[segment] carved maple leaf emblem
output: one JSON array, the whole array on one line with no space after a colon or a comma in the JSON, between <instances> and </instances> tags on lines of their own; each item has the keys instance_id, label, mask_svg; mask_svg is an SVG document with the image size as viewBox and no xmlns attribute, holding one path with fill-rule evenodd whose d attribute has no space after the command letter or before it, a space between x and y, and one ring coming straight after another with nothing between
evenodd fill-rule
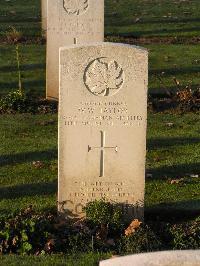
<instances>
[{"instance_id":1,"label":"carved maple leaf emblem","mask_svg":"<svg viewBox=\"0 0 200 266\"><path fill-rule=\"evenodd\" d=\"M114 60L109 61L108 58L100 58L93 61L89 65L86 72L84 77L86 86L94 95L103 96L109 96L113 95L122 87L124 80L124 72L120 65Z\"/></svg>"},{"instance_id":2,"label":"carved maple leaf emblem","mask_svg":"<svg viewBox=\"0 0 200 266\"><path fill-rule=\"evenodd\" d=\"M89 0L63 0L64 2L64 7L68 14L77 15L78 15L82 13L87 9L89 4Z\"/></svg>"}]
</instances>

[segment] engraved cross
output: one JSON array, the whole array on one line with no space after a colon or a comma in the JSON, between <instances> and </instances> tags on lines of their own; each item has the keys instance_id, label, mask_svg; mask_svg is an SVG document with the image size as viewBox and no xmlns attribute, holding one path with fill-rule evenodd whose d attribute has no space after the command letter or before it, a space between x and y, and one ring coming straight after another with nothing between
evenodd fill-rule
<instances>
[{"instance_id":1,"label":"engraved cross","mask_svg":"<svg viewBox=\"0 0 200 266\"><path fill-rule=\"evenodd\" d=\"M100 131L101 135L101 146L99 147L92 147L88 145L88 152L89 152L95 149L99 149L101 153L100 154L100 177L103 177L104 176L105 168L105 150L107 149L111 149L116 151L114 152L118 152L118 148L117 146L113 147L106 147L105 142L106 136L105 131Z\"/></svg>"}]
</instances>

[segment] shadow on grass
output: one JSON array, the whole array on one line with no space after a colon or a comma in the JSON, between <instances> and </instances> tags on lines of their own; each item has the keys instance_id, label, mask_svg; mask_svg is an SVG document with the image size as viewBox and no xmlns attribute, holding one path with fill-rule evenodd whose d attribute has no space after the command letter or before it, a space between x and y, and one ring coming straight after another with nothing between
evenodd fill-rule
<instances>
[{"instance_id":1,"label":"shadow on grass","mask_svg":"<svg viewBox=\"0 0 200 266\"><path fill-rule=\"evenodd\" d=\"M143 18L145 19L140 19L140 21L135 25L143 25L148 24L146 25L154 24L154 26L156 26L155 24L166 24L170 25L170 23L177 24L181 23L185 24L192 23L196 22L196 23L200 22L200 18L176 18L161 19L163 18L155 19L151 19ZM136 22L134 21L134 17L127 17L125 18L123 13L120 17L120 14L115 14L115 16L112 15L114 14L106 14L106 23L105 21L106 26L113 26L117 27L119 26L123 27L125 26L127 27L134 26Z\"/></svg>"},{"instance_id":2,"label":"shadow on grass","mask_svg":"<svg viewBox=\"0 0 200 266\"><path fill-rule=\"evenodd\" d=\"M165 29L164 26L160 29L156 30L148 30L140 31L128 32L122 31L124 32L119 34L120 36L129 37L139 37L147 35L150 35L155 36L153 35L160 36L158 35L162 36L163 34L178 33L186 33L196 31L200 32L199 31L199 27L184 28L172 29ZM117 34L113 32L109 33L111 34L105 33L109 36L115 35ZM117 30L119 31L121 27L118 27L117 25Z\"/></svg>"},{"instance_id":3,"label":"shadow on grass","mask_svg":"<svg viewBox=\"0 0 200 266\"><path fill-rule=\"evenodd\" d=\"M8 165L11 165L21 163L37 161L41 161L53 159L57 159L58 157L56 148L51 150L41 151L23 153L6 155L0 155L0 167Z\"/></svg>"},{"instance_id":4,"label":"shadow on grass","mask_svg":"<svg viewBox=\"0 0 200 266\"><path fill-rule=\"evenodd\" d=\"M38 88L45 87L45 81L43 80L36 80L26 81L22 79L22 83L24 88L27 89ZM0 87L5 90L6 88L6 91L9 90L18 88L18 83L16 79L16 82L0 82Z\"/></svg>"},{"instance_id":5,"label":"shadow on grass","mask_svg":"<svg viewBox=\"0 0 200 266\"><path fill-rule=\"evenodd\" d=\"M22 77L22 83L23 89L24 89L26 93L32 91L30 92L34 94L35 95L41 96L45 97L45 80L24 80ZM0 80L0 86L1 90L0 93L0 97L2 97L11 92L17 89L18 89L18 81L16 80L17 81L7 82L1 82Z\"/></svg>"},{"instance_id":6,"label":"shadow on grass","mask_svg":"<svg viewBox=\"0 0 200 266\"><path fill-rule=\"evenodd\" d=\"M21 65L20 67L21 71L32 70L41 69L45 69L45 64L29 64L25 65ZM1 66L0 68L0 72L10 72L12 71L17 72L17 66Z\"/></svg>"},{"instance_id":7,"label":"shadow on grass","mask_svg":"<svg viewBox=\"0 0 200 266\"><path fill-rule=\"evenodd\" d=\"M189 163L187 164L183 164L167 166L166 165L161 167L155 168L150 168L146 171L149 172L152 174L151 180L152 179L165 179L171 177L175 178L178 177L184 177L188 175L194 174L198 174L199 176L200 170L200 163ZM199 183L199 180L195 181Z\"/></svg>"},{"instance_id":8,"label":"shadow on grass","mask_svg":"<svg viewBox=\"0 0 200 266\"><path fill-rule=\"evenodd\" d=\"M39 25L40 21L40 18L38 17L24 17L24 13L22 13L21 16L17 16L13 17L8 15L3 17L0 17L0 22L2 26L4 22L5 23L15 23L26 24L24 25L30 26L32 25L30 24L27 25L27 24L28 23L38 23Z\"/></svg>"},{"instance_id":9,"label":"shadow on grass","mask_svg":"<svg viewBox=\"0 0 200 266\"><path fill-rule=\"evenodd\" d=\"M155 150L169 147L174 146L188 145L192 144L196 144L200 143L200 137L190 138L178 137L176 138L156 138L148 139L147 142L147 146L149 150Z\"/></svg>"},{"instance_id":10,"label":"shadow on grass","mask_svg":"<svg viewBox=\"0 0 200 266\"><path fill-rule=\"evenodd\" d=\"M149 207L145 208L145 220L155 220L153 221L159 220L171 222L174 221L185 221L193 219L196 217L200 216L200 207L199 209L200 203L200 199L198 200L183 201L173 202L169 202L163 203Z\"/></svg>"},{"instance_id":11,"label":"shadow on grass","mask_svg":"<svg viewBox=\"0 0 200 266\"><path fill-rule=\"evenodd\" d=\"M148 90L149 95L153 95L151 96L158 98L169 97L169 92L173 94L174 94L178 91L183 90L186 88L186 85L181 86L181 88L178 88L178 87L174 85L175 86L168 86L161 84L160 84L158 88L149 86L149 92ZM189 88L193 90L197 90L195 89L199 88L199 84L191 84L193 85L189 85Z\"/></svg>"},{"instance_id":12,"label":"shadow on grass","mask_svg":"<svg viewBox=\"0 0 200 266\"><path fill-rule=\"evenodd\" d=\"M57 181L52 181L54 182L44 183L24 184L13 186L5 187L1 187L0 190L0 200L7 199L16 199L25 197L30 196L42 196L55 194L57 191Z\"/></svg>"},{"instance_id":13,"label":"shadow on grass","mask_svg":"<svg viewBox=\"0 0 200 266\"><path fill-rule=\"evenodd\" d=\"M200 67L198 66L193 66L195 67L185 68L181 67L177 68L166 69L162 69L150 70L149 73L151 75L161 75L159 74L164 73L163 78L167 76L175 75L178 74L178 75L185 74L199 73L200 71Z\"/></svg>"}]
</instances>

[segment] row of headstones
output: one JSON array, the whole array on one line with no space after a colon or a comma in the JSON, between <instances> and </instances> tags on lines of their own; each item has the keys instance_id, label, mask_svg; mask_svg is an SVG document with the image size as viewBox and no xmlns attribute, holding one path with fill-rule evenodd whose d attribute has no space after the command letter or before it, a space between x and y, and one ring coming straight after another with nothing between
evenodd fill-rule
<instances>
[{"instance_id":1,"label":"row of headstones","mask_svg":"<svg viewBox=\"0 0 200 266\"><path fill-rule=\"evenodd\" d=\"M120 44L104 43L104 0L81 0L77 1L67 0L42 0L43 6L43 25L47 30L47 99L59 99L59 210L67 216L78 217L83 215L83 208L88 202L103 198L112 202L118 203L122 208L125 217L130 219L136 218L143 219L143 211L145 176L146 132L147 104L148 54L145 49L127 45ZM47 4L47 12L45 12L45 4ZM47 25L45 18L47 13Z\"/></svg>"}]
</instances>

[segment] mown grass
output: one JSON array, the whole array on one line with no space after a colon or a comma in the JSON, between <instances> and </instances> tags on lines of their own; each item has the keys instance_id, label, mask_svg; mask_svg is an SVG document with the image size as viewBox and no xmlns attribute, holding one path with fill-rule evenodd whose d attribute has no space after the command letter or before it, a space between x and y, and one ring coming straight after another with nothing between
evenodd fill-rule
<instances>
[{"instance_id":1,"label":"mown grass","mask_svg":"<svg viewBox=\"0 0 200 266\"><path fill-rule=\"evenodd\" d=\"M200 179L199 181L200 165L199 153L200 151L200 139L199 135L200 131L200 123L199 114L189 114L181 115L173 114L169 115L157 114L152 114L149 116L148 127L148 136L147 141L148 145L147 160L147 172L153 175L146 179L146 193L145 198L146 208L153 208L162 209L163 214L170 209L180 211L179 216L183 215L183 210L190 212L199 210L200 198ZM179 179L184 178L182 183L176 184L171 184L170 181L175 179ZM174 125L169 126L169 122Z\"/></svg>"},{"instance_id":2,"label":"mown grass","mask_svg":"<svg viewBox=\"0 0 200 266\"><path fill-rule=\"evenodd\" d=\"M22 77L22 86L26 93L31 92L32 95L45 96L45 46L43 45L38 45L35 44L31 45L19 45L20 59L20 66ZM15 47L14 45L0 45L0 95L4 95L13 90L18 88L18 82L17 65Z\"/></svg>"},{"instance_id":3,"label":"mown grass","mask_svg":"<svg viewBox=\"0 0 200 266\"><path fill-rule=\"evenodd\" d=\"M200 4L198 0L187 0L185 1L177 0L119 0L106 0L106 33L112 35L116 35L140 37L165 37L174 36L178 37L182 36L186 37L199 36L200 26L199 12L200 10Z\"/></svg>"},{"instance_id":4,"label":"mown grass","mask_svg":"<svg viewBox=\"0 0 200 266\"><path fill-rule=\"evenodd\" d=\"M168 220L177 219L193 219L198 211L200 202L200 183L199 178L194 176L200 174L200 161L199 157L200 147L200 123L199 114L154 114L150 113L148 121L148 132L147 173L151 174L146 180L145 210L147 219L149 215L155 220L158 213ZM21 115L0 115L0 216L14 212L26 207L31 204L37 210L56 209L57 191L57 115L36 115L25 114ZM200 21L199 17L200 7L200 0L105 0L105 29L106 35L140 37L157 37L161 39L171 37L183 37L187 39L199 36L200 30ZM40 0L20 0L10 1L0 0L0 39L6 39L6 33L11 25L21 32L24 38L34 39L34 44L20 44L21 58L22 80L25 91L40 96L45 96L45 45L37 44L36 39L41 36ZM198 45L179 44L173 45L153 44L145 45L149 50L150 54L149 79L149 91L158 93L175 89L174 77L180 82L183 88L188 85L195 89L199 87L200 70L199 66L200 60L199 55L200 49ZM0 256L0 265L98 265L98 261L105 256L100 254L76 254L72 256L41 256L37 257L25 256ZM0 96L4 95L17 87L18 82L16 69L15 46L1 43L0 48ZM183 178L183 181L177 184L171 184L169 180ZM42 163L41 168L34 165L35 160ZM172 127L166 123L173 123Z\"/></svg>"},{"instance_id":5,"label":"mown grass","mask_svg":"<svg viewBox=\"0 0 200 266\"><path fill-rule=\"evenodd\" d=\"M37 37L41 36L41 23L40 4L41 0L22 0L10 1L0 0L0 37L6 37L6 32L9 31L10 27L14 26L18 31L22 32L23 36L30 37Z\"/></svg>"},{"instance_id":6,"label":"mown grass","mask_svg":"<svg viewBox=\"0 0 200 266\"><path fill-rule=\"evenodd\" d=\"M72 256L63 256L59 255L55 256L56 255L46 256L1 256L0 259L0 265L11 265L9 266L25 265L23 266L29 265L36 266L34 265L49 266L95 266L99 265L99 261L108 258L112 255L108 254L104 254L98 253L96 254L92 253L90 254L75 254Z\"/></svg>"},{"instance_id":7,"label":"mown grass","mask_svg":"<svg viewBox=\"0 0 200 266\"><path fill-rule=\"evenodd\" d=\"M200 22L198 16L200 9L200 4L198 0L183 1L177 0L153 0L149 1L143 0L122 0L110 0L105 2L105 28L107 34L120 35L128 35L144 37L161 36L189 36L199 36ZM182 87L189 86L195 89L199 87L200 73L200 50L199 45L187 45L182 44L176 45L156 44L150 45L143 45L150 50L149 83L149 91L162 94L169 90L173 90L177 89L173 80L174 76L181 83ZM9 26L14 26L20 31L24 37L34 37L41 36L40 0L20 0L5 2L4 0L0 0L0 35L5 36ZM31 91L31 94L45 96L45 45L36 44L20 45L22 76L23 85L27 92ZM17 87L18 82L17 80L15 47L11 45L0 44L0 96ZM141 18L136 23L134 22L137 18ZM187 32L186 28L191 28ZM194 30L195 26L198 29Z\"/></svg>"},{"instance_id":8,"label":"mown grass","mask_svg":"<svg viewBox=\"0 0 200 266\"><path fill-rule=\"evenodd\" d=\"M180 88L184 89L187 85L194 89L198 88L200 84L200 46L196 45L175 45L154 44L145 46L149 51L149 93L166 94L166 91L173 91L177 90L177 86L175 85L174 78L176 78L181 84ZM20 45L20 58L22 74L22 81L23 87L27 93L31 92L32 95L37 95L45 97L45 45L33 44L31 45ZM15 45L0 45L0 96L7 94L10 91L17 88L18 84L18 80L16 60L15 49Z\"/></svg>"},{"instance_id":9,"label":"mown grass","mask_svg":"<svg viewBox=\"0 0 200 266\"><path fill-rule=\"evenodd\" d=\"M186 0L184 1L178 0L112 0L105 0L105 31L107 35L125 35L138 37L169 36L186 37L199 36L200 32L200 18L199 20L200 5L199 0ZM41 35L41 21L40 0L20 0L10 1L0 0L0 36L4 37L10 26L14 26L23 33L24 36L29 37L37 37Z\"/></svg>"},{"instance_id":10,"label":"mown grass","mask_svg":"<svg viewBox=\"0 0 200 266\"><path fill-rule=\"evenodd\" d=\"M1 116L0 119L1 135L3 143L0 149L0 164L1 168L0 177L0 185L1 211L4 212L14 211L31 204L39 209L51 208L56 206L57 180L57 124L56 126L57 116L45 115L47 116L40 115L36 116L30 115L11 115L7 116ZM41 169L35 168L33 164L34 161L40 161L44 164ZM47 125L44 125L40 122L47 122ZM51 125L48 125L49 120Z\"/></svg>"},{"instance_id":11,"label":"mown grass","mask_svg":"<svg viewBox=\"0 0 200 266\"><path fill-rule=\"evenodd\" d=\"M57 115L27 115L4 115L0 116L0 137L3 144L0 149L0 213L3 214L17 211L30 205L39 210L56 208L57 180ZM186 208L190 210L196 210L198 207L197 203L200 199L200 180L189 176L200 173L200 161L199 157L200 145L199 131L200 125L199 114L193 114L177 115L149 114L148 135L147 172L152 174L152 178L147 178L146 183L146 193L145 202L147 209L152 208L159 208L163 204L162 209L175 208ZM182 184L170 184L169 180L183 177L186 179ZM33 161L38 161L42 162L42 167L35 167ZM169 127L167 123L173 123L174 127Z\"/></svg>"},{"instance_id":12,"label":"mown grass","mask_svg":"<svg viewBox=\"0 0 200 266\"><path fill-rule=\"evenodd\" d=\"M185 89L186 86L195 89L199 88L200 82L200 45L171 45L161 44L159 45L150 45L146 46L149 50L149 91L151 92L164 94L167 91L174 91L178 89L174 81L174 77L180 84L180 89Z\"/></svg>"}]
</instances>

